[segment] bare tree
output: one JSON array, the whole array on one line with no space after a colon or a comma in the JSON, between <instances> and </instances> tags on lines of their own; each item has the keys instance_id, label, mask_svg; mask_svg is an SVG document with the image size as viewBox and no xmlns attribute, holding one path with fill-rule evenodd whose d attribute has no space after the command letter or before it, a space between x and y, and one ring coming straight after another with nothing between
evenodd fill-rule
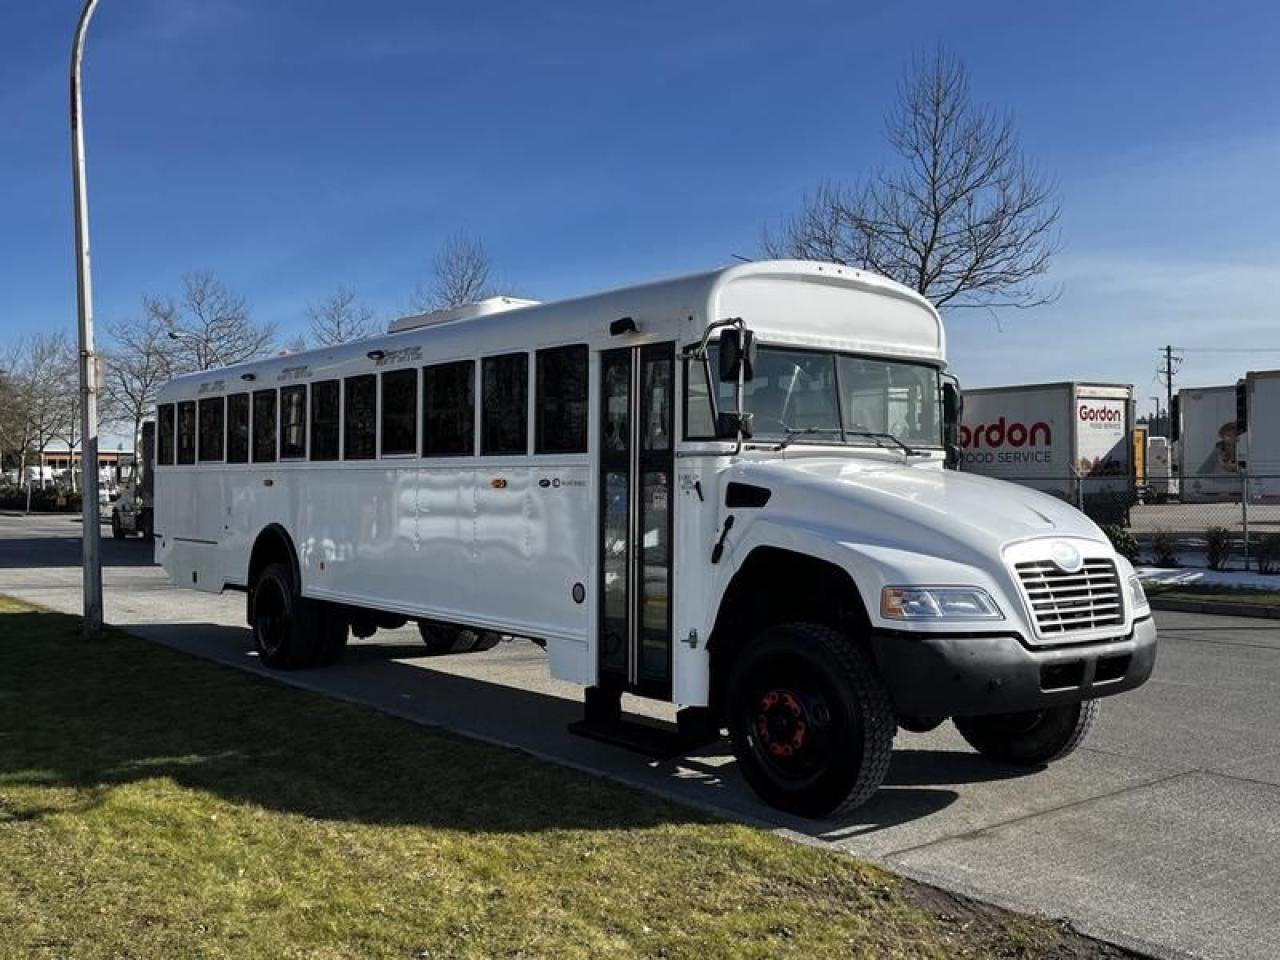
<instances>
[{"instance_id":1,"label":"bare tree","mask_svg":"<svg viewBox=\"0 0 1280 960\"><path fill-rule=\"evenodd\" d=\"M26 422L19 383L17 377L21 353L17 345L7 345L0 355L0 467L21 456L26 440L25 426Z\"/></svg>"},{"instance_id":2,"label":"bare tree","mask_svg":"<svg viewBox=\"0 0 1280 960\"><path fill-rule=\"evenodd\" d=\"M913 61L900 84L897 108L885 119L888 140L902 163L900 169L879 173L853 186L823 183L797 213L783 222L780 235L764 235L768 255L826 260L874 270L915 289L940 307L1031 307L1054 300L1057 293L1040 289L1036 281L1046 272L1057 245L1055 230L1060 211L1055 185L1022 155L1011 116L972 103L967 70L958 59L938 48L931 56Z\"/></svg>"},{"instance_id":3,"label":"bare tree","mask_svg":"<svg viewBox=\"0 0 1280 960\"><path fill-rule=\"evenodd\" d=\"M270 353L277 333L273 324L254 324L243 298L233 293L210 272L187 274L183 279L183 292L179 300L147 298L143 302L150 319L159 324L174 345L171 355L175 373L203 370L237 363Z\"/></svg>"},{"instance_id":4,"label":"bare tree","mask_svg":"<svg viewBox=\"0 0 1280 960\"><path fill-rule=\"evenodd\" d=\"M37 457L63 429L68 413L78 409L77 401L68 402L68 394L78 394L78 380L74 373L75 363L68 364L67 358L76 356L65 332L39 334L22 342L16 351L14 368L9 375L15 401L21 411L21 435L19 439L19 465L23 481L28 487L28 510L30 509L31 485L26 475L27 457L34 452ZM46 479L41 469L41 487Z\"/></svg>"},{"instance_id":5,"label":"bare tree","mask_svg":"<svg viewBox=\"0 0 1280 960\"><path fill-rule=\"evenodd\" d=\"M66 444L69 464L68 479L70 489L74 491L78 486L78 473L74 468L74 455L82 440L81 431L82 398L79 381L78 350L67 337L58 334L57 353L53 355L54 369L50 372L53 382L58 385L53 424L50 440L59 440Z\"/></svg>"},{"instance_id":6,"label":"bare tree","mask_svg":"<svg viewBox=\"0 0 1280 960\"><path fill-rule=\"evenodd\" d=\"M425 288L420 285L414 296L414 308L424 310L443 309L477 301L500 294L491 277L491 263L483 243L460 230L448 238L432 260L432 280Z\"/></svg>"},{"instance_id":7,"label":"bare tree","mask_svg":"<svg viewBox=\"0 0 1280 960\"><path fill-rule=\"evenodd\" d=\"M319 346L345 343L369 337L377 331L373 313L369 308L357 302L355 294L349 287L339 287L335 292L318 304L309 305L306 312L312 340Z\"/></svg>"},{"instance_id":8,"label":"bare tree","mask_svg":"<svg viewBox=\"0 0 1280 960\"><path fill-rule=\"evenodd\" d=\"M173 376L175 363L173 355L175 344L158 318L145 309L139 318L108 323L105 327L111 346L105 353L105 372L103 391L105 419L118 424L129 424L137 451L142 421L154 407L159 388Z\"/></svg>"}]
</instances>

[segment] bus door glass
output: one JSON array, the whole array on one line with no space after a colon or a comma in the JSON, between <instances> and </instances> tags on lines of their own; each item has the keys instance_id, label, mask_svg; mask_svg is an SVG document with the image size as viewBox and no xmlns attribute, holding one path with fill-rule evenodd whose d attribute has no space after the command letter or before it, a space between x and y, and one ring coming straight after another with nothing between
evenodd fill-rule
<instances>
[{"instance_id":1,"label":"bus door glass","mask_svg":"<svg viewBox=\"0 0 1280 960\"><path fill-rule=\"evenodd\" d=\"M671 602L672 581L671 552L674 460L673 428L674 344L668 343L603 352L599 451L601 479L599 657L600 685L661 699L670 699L672 651Z\"/></svg>"}]
</instances>

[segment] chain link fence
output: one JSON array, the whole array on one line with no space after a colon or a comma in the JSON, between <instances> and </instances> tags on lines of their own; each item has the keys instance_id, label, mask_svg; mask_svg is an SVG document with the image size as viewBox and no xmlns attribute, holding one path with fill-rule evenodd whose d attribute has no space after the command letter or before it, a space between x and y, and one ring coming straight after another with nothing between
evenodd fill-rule
<instances>
[{"instance_id":1,"label":"chain link fence","mask_svg":"<svg viewBox=\"0 0 1280 960\"><path fill-rule=\"evenodd\" d=\"M1129 540L1129 552L1136 551L1135 561L1147 565L1280 574L1280 474L1250 474L1234 473L1137 485L1115 477L1067 476L1006 477L1001 478L1050 493L1082 509L1113 536Z\"/></svg>"}]
</instances>

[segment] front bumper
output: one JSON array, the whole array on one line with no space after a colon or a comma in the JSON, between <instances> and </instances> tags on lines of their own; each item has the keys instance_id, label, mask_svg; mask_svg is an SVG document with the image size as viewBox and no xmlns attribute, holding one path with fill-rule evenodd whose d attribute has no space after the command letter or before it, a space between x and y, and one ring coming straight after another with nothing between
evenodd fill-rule
<instances>
[{"instance_id":1,"label":"front bumper","mask_svg":"<svg viewBox=\"0 0 1280 960\"><path fill-rule=\"evenodd\" d=\"M1156 628L1151 617L1136 621L1129 636L1113 640L1043 648L1029 648L1017 634L974 634L958 635L875 632L872 636L872 652L895 709L900 715L928 717L977 715L1032 710L1120 693L1138 687L1150 677L1156 658Z\"/></svg>"}]
</instances>

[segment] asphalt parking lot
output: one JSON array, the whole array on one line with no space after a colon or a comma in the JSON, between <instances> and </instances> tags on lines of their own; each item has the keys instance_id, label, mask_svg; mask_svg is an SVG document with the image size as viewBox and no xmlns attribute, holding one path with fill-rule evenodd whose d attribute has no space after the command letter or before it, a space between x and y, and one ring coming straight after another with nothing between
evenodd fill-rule
<instances>
[{"instance_id":1,"label":"asphalt parking lot","mask_svg":"<svg viewBox=\"0 0 1280 960\"><path fill-rule=\"evenodd\" d=\"M971 752L948 724L927 735L901 734L886 785L873 800L844 821L815 823L784 817L756 802L737 776L727 749L715 748L662 764L565 732L580 713L578 688L548 680L541 651L526 642L504 643L490 652L429 660L421 656L416 631L402 628L354 643L338 667L278 676L287 682L524 750L886 864L896 871L1005 906L1068 917L1083 931L1165 957L1274 958L1280 936L1280 688L1280 623L1166 613L1158 615L1162 640L1153 681L1132 694L1108 701L1085 749L1046 771L1028 773L992 763ZM213 596L170 588L141 540L116 542L104 540L107 620L140 635L242 669L263 673L252 654L241 595ZM73 613L80 609L79 526L73 518L0 516L0 592ZM668 717L669 711L643 704L646 712Z\"/></svg>"}]
</instances>

